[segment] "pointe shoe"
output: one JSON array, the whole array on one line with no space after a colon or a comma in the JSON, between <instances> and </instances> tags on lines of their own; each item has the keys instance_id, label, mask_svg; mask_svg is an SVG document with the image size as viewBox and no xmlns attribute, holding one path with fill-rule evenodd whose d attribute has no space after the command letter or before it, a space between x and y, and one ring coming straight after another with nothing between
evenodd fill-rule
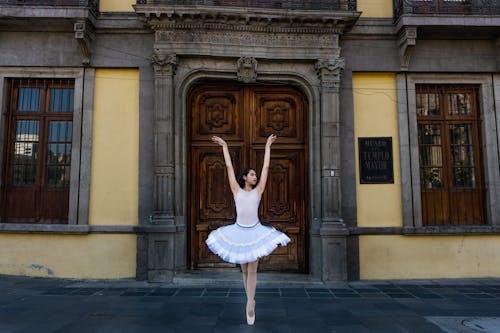
<instances>
[{"instance_id":1,"label":"pointe shoe","mask_svg":"<svg viewBox=\"0 0 500 333\"><path fill-rule=\"evenodd\" d=\"M253 302L247 302L246 312L247 322L248 325L254 325L255 319L255 301L251 301ZM249 310L251 310L253 313L253 315L251 317L249 314ZM251 306L251 308L249 309L249 303Z\"/></svg>"}]
</instances>

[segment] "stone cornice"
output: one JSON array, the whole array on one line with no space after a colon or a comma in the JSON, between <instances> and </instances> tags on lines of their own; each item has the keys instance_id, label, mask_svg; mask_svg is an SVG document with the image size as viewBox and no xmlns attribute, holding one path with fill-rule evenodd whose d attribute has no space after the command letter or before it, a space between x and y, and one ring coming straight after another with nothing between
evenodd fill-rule
<instances>
[{"instance_id":1,"label":"stone cornice","mask_svg":"<svg viewBox=\"0 0 500 333\"><path fill-rule=\"evenodd\" d=\"M0 8L0 17L2 21L2 26L8 26L10 22L14 24L18 21L23 21L27 20L30 21L38 20L46 24L56 25L67 24L69 20L71 26L76 21L85 20L89 20L93 26L95 25L96 19L96 13L85 7L57 7L35 6L8 6L2 5ZM41 29L40 28L37 24L37 29Z\"/></svg>"},{"instance_id":2,"label":"stone cornice","mask_svg":"<svg viewBox=\"0 0 500 333\"><path fill-rule=\"evenodd\" d=\"M351 27L360 16L360 12L348 11L304 11L286 10L215 7L211 6L170 6L134 5L136 12L143 21L153 30L190 29L244 31L279 33L335 33L340 34Z\"/></svg>"}]
</instances>

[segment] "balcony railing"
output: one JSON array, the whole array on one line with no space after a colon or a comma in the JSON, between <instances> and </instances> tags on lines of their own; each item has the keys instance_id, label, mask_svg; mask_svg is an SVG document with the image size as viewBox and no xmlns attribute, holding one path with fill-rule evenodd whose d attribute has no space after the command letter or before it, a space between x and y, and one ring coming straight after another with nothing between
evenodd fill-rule
<instances>
[{"instance_id":1,"label":"balcony railing","mask_svg":"<svg viewBox=\"0 0 500 333\"><path fill-rule=\"evenodd\" d=\"M356 0L280 0L282 1L274 0L137 0L137 4L144 5L178 6L207 6L230 7L252 8L271 9L298 10L317 10L340 11L356 11Z\"/></svg>"},{"instance_id":2,"label":"balcony railing","mask_svg":"<svg viewBox=\"0 0 500 333\"><path fill-rule=\"evenodd\" d=\"M398 17L404 14L419 14L456 15L500 15L500 0L395 0L394 4L395 16Z\"/></svg>"},{"instance_id":3,"label":"balcony railing","mask_svg":"<svg viewBox=\"0 0 500 333\"><path fill-rule=\"evenodd\" d=\"M93 10L97 10L98 6L99 0L0 0L0 5L23 6L39 6L62 7L74 7L89 8Z\"/></svg>"}]
</instances>

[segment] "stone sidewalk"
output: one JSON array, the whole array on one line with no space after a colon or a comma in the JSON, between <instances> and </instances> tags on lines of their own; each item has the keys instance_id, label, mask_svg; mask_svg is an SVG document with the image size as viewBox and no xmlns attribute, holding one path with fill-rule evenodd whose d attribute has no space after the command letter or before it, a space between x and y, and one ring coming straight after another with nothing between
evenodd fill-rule
<instances>
[{"instance_id":1,"label":"stone sidewalk","mask_svg":"<svg viewBox=\"0 0 500 333\"><path fill-rule=\"evenodd\" d=\"M450 280L373 281L329 284L320 283L275 285L268 281L258 285L256 297L256 323L253 327L245 325L245 293L240 285L226 283L217 285L209 284L169 285L130 281L78 281L72 280L0 276L0 333L67 332L100 332L104 333L125 332L194 332L198 333L209 332L268 332L272 333L289 332L344 332L348 333L363 332L429 332L500 332L500 279Z\"/></svg>"}]
</instances>

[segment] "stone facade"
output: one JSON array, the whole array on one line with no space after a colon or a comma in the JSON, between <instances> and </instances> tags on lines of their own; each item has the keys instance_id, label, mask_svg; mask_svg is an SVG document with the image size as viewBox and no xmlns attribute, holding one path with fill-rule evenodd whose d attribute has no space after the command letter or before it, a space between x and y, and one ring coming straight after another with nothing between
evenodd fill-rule
<instances>
[{"instance_id":1,"label":"stone facade","mask_svg":"<svg viewBox=\"0 0 500 333\"><path fill-rule=\"evenodd\" d=\"M407 82L435 82L434 76L456 72L453 82L478 83L499 87L499 16L486 19L467 17L465 31L480 38L463 40L452 31L458 22L452 18L401 16L398 20L361 18L357 11L311 11L289 12L267 9L248 10L244 8L170 7L137 4L134 13L118 15L101 15L83 8L73 8L57 14L60 9L32 8L30 12L16 12L12 6L0 6L0 13L10 17L1 25L0 44L4 50L0 55L0 77L5 78L25 70L30 76L38 70L60 74L64 68L73 68L92 87L92 67L124 67L139 68L141 77L139 124L139 225L135 227L88 226L88 203L73 203L73 223L67 226L55 226L0 224L0 231L12 232L85 233L137 233L137 278L153 281L171 281L176 273L187 269L186 183L186 101L188 90L196 83L206 79L260 84L279 83L300 87L309 100L309 189L310 193L309 274L326 281L359 279L358 236L365 234L399 234L425 232L418 228L418 187L407 186L419 177L414 173L415 147L409 140L408 112L403 105L400 110L400 142L403 195L404 228L376 228L366 231L356 226L356 186L351 79L353 71L398 72L398 84L401 100L406 100ZM497 233L500 213L495 203L499 197L498 144L499 138L498 105L493 105L494 97L486 93L484 102L487 110L486 139L489 192L489 214L491 225L477 229L455 228L447 233ZM91 156L91 145L88 132L91 127L91 92L89 87L81 97L87 118L83 117L82 155ZM79 166L83 178L73 192L80 191L82 199L87 198L91 165L84 158ZM442 26L439 42L433 38L435 26ZM411 73L428 73L422 77ZM461 53L464 48L473 51ZM480 53L481 61L475 59Z\"/></svg>"}]
</instances>

